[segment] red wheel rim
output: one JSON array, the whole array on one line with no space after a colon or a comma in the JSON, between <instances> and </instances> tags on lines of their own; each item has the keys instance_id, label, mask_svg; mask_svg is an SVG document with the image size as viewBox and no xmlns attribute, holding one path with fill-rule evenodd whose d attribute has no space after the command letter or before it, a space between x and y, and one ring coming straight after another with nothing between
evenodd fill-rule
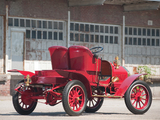
<instances>
[{"instance_id":1,"label":"red wheel rim","mask_svg":"<svg viewBox=\"0 0 160 120\"><path fill-rule=\"evenodd\" d=\"M130 98L132 106L135 108L140 110L145 108L147 105L149 101L149 95L148 91L146 87L140 84L139 85L135 85L132 89L130 94Z\"/></svg>"},{"instance_id":2,"label":"red wheel rim","mask_svg":"<svg viewBox=\"0 0 160 120\"><path fill-rule=\"evenodd\" d=\"M87 101L87 107L92 108L96 107L100 102L101 100L101 98L97 98L93 97L91 99ZM100 93L96 90L91 93L94 95L99 95Z\"/></svg>"},{"instance_id":3,"label":"red wheel rim","mask_svg":"<svg viewBox=\"0 0 160 120\"><path fill-rule=\"evenodd\" d=\"M69 92L69 98L68 99L70 108L74 111L77 112L81 110L83 108L85 100L85 95L83 90L80 86L76 85L72 87Z\"/></svg>"},{"instance_id":4,"label":"red wheel rim","mask_svg":"<svg viewBox=\"0 0 160 120\"><path fill-rule=\"evenodd\" d=\"M33 90L31 88L27 87L28 88L21 88L20 91L21 91L18 96L18 100L20 107L24 110L28 110L33 106L34 102L33 98L32 100L31 97L32 93L33 95Z\"/></svg>"}]
</instances>

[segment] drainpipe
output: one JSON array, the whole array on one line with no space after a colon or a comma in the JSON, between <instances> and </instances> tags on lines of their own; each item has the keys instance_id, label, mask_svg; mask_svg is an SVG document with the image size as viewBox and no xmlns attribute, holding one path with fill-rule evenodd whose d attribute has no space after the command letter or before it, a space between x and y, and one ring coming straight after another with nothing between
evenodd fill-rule
<instances>
[{"instance_id":1,"label":"drainpipe","mask_svg":"<svg viewBox=\"0 0 160 120\"><path fill-rule=\"evenodd\" d=\"M4 31L5 33L4 46L4 72L7 73L7 64L8 56L6 50L7 52L7 47L6 49L8 38L8 5L6 5L6 10L5 23L5 27Z\"/></svg>"},{"instance_id":2,"label":"drainpipe","mask_svg":"<svg viewBox=\"0 0 160 120\"><path fill-rule=\"evenodd\" d=\"M71 45L69 43L70 41L70 11L68 11L68 20L67 33L67 39L66 46L67 48Z\"/></svg>"},{"instance_id":3,"label":"drainpipe","mask_svg":"<svg viewBox=\"0 0 160 120\"><path fill-rule=\"evenodd\" d=\"M125 16L123 16L123 21L122 34L122 38L121 51L122 52L121 55L122 55L121 58L121 65L124 66L125 64L125 58L124 60L125 56L124 54L125 48Z\"/></svg>"}]
</instances>

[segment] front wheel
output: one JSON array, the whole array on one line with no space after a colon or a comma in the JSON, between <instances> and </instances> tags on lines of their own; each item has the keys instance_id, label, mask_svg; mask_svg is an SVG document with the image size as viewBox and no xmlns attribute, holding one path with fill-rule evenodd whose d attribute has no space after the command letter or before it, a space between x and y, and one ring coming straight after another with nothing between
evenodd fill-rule
<instances>
[{"instance_id":1,"label":"front wheel","mask_svg":"<svg viewBox=\"0 0 160 120\"><path fill-rule=\"evenodd\" d=\"M15 109L18 113L23 115L27 115L31 113L32 113L35 108L37 104L37 100L35 100L31 99L32 94L33 96L34 89L31 87L25 87L23 83L24 82L20 82L20 84L19 91L21 92L16 92L14 96L12 97L13 105Z\"/></svg>"},{"instance_id":2,"label":"front wheel","mask_svg":"<svg viewBox=\"0 0 160 120\"><path fill-rule=\"evenodd\" d=\"M73 80L73 81L68 82L63 91L62 97L62 101L64 109L67 114L71 116L75 116L79 115L85 110L86 106L87 98L87 94L86 89L82 82L81 82L77 80Z\"/></svg>"},{"instance_id":3,"label":"front wheel","mask_svg":"<svg viewBox=\"0 0 160 120\"><path fill-rule=\"evenodd\" d=\"M125 103L127 107L132 113L137 114L145 114L143 113L147 112L151 105L152 101L152 94L150 89L148 85L143 81L138 80L138 81L133 82L131 86L128 89L125 94Z\"/></svg>"}]
</instances>

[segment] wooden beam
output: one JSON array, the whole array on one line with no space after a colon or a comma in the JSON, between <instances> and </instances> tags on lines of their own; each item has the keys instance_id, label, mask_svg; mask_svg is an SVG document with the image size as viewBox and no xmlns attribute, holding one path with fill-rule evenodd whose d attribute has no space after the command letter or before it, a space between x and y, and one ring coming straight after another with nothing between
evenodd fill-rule
<instances>
[{"instance_id":1,"label":"wooden beam","mask_svg":"<svg viewBox=\"0 0 160 120\"><path fill-rule=\"evenodd\" d=\"M68 0L69 6L81 6L94 5L101 5L106 1L104 0Z\"/></svg>"},{"instance_id":2,"label":"wooden beam","mask_svg":"<svg viewBox=\"0 0 160 120\"><path fill-rule=\"evenodd\" d=\"M149 10L158 10L158 9L160 6L160 2L146 2L148 3L144 3L134 4L124 5L124 10L125 12L130 11L136 11Z\"/></svg>"}]
</instances>

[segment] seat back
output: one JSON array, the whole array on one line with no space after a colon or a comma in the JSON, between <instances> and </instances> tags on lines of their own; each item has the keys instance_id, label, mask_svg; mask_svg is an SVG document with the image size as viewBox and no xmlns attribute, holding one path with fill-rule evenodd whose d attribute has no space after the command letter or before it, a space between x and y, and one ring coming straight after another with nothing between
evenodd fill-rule
<instances>
[{"instance_id":1,"label":"seat back","mask_svg":"<svg viewBox=\"0 0 160 120\"><path fill-rule=\"evenodd\" d=\"M101 67L101 75L104 76L112 76L112 67L110 63L108 61L102 60Z\"/></svg>"},{"instance_id":2,"label":"seat back","mask_svg":"<svg viewBox=\"0 0 160 120\"><path fill-rule=\"evenodd\" d=\"M83 46L73 46L69 47L69 53L70 65L69 65L71 70L77 70L92 71L100 71L101 67L101 60L99 59L97 60L95 57L94 58L92 53L87 47ZM96 63L98 62L98 66Z\"/></svg>"},{"instance_id":3,"label":"seat back","mask_svg":"<svg viewBox=\"0 0 160 120\"><path fill-rule=\"evenodd\" d=\"M51 61L52 65L52 69L69 69L68 60L68 48L61 46L51 46L53 47L49 47L48 49L50 53Z\"/></svg>"}]
</instances>

